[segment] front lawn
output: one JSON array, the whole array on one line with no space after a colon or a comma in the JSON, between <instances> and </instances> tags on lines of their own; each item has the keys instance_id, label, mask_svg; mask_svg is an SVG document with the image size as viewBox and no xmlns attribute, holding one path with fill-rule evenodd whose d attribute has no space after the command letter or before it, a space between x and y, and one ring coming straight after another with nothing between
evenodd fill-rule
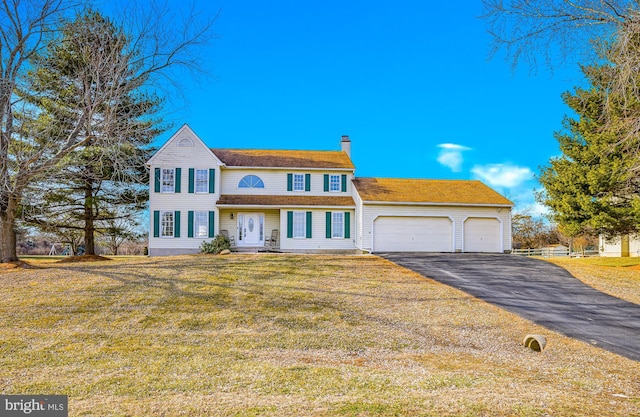
<instances>
[{"instance_id":1,"label":"front lawn","mask_svg":"<svg viewBox=\"0 0 640 417\"><path fill-rule=\"evenodd\" d=\"M372 256L231 255L225 257L203 256L126 259L89 263L32 262L41 269L0 270L0 392L4 394L68 394L71 416L470 416L593 416L640 415L640 363L556 334L467 295ZM549 348L543 353L532 352L519 344L527 333L546 334Z\"/></svg>"},{"instance_id":2,"label":"front lawn","mask_svg":"<svg viewBox=\"0 0 640 417\"><path fill-rule=\"evenodd\" d=\"M551 258L546 260L567 269L573 275L587 284L601 291L622 299L638 304L640 304L640 257L621 258L605 257L581 258L559 258Z\"/></svg>"}]
</instances>

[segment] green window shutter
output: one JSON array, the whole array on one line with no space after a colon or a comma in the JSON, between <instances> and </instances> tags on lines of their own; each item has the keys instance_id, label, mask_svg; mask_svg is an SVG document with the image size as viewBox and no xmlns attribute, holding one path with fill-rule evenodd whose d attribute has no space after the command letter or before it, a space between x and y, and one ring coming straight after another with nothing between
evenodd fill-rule
<instances>
[{"instance_id":1,"label":"green window shutter","mask_svg":"<svg viewBox=\"0 0 640 417\"><path fill-rule=\"evenodd\" d=\"M349 212L345 212L344 215L344 229L345 227L344 234L344 238L350 238L350 214Z\"/></svg>"},{"instance_id":2,"label":"green window shutter","mask_svg":"<svg viewBox=\"0 0 640 417\"><path fill-rule=\"evenodd\" d=\"M331 238L332 236L332 213L330 212L326 212L326 238Z\"/></svg>"},{"instance_id":3,"label":"green window shutter","mask_svg":"<svg viewBox=\"0 0 640 417\"><path fill-rule=\"evenodd\" d=\"M194 236L194 212L192 211L188 211L188 236L189 238L193 238Z\"/></svg>"},{"instance_id":4,"label":"green window shutter","mask_svg":"<svg viewBox=\"0 0 640 417\"><path fill-rule=\"evenodd\" d=\"M160 212L158 211L154 211L153 214L153 236L155 237L159 237L160 235Z\"/></svg>"},{"instance_id":5,"label":"green window shutter","mask_svg":"<svg viewBox=\"0 0 640 417\"><path fill-rule=\"evenodd\" d=\"M181 191L181 168L175 168L175 193L180 193Z\"/></svg>"},{"instance_id":6,"label":"green window shutter","mask_svg":"<svg viewBox=\"0 0 640 417\"><path fill-rule=\"evenodd\" d=\"M154 188L155 193L159 193L161 189L160 187L161 181L161 169L159 168L155 168Z\"/></svg>"},{"instance_id":7,"label":"green window shutter","mask_svg":"<svg viewBox=\"0 0 640 417\"><path fill-rule=\"evenodd\" d=\"M211 194L215 193L215 169L209 169L209 193L211 193Z\"/></svg>"},{"instance_id":8,"label":"green window shutter","mask_svg":"<svg viewBox=\"0 0 640 417\"><path fill-rule=\"evenodd\" d=\"M311 174L305 174L305 191L308 192L311 190Z\"/></svg>"},{"instance_id":9,"label":"green window shutter","mask_svg":"<svg viewBox=\"0 0 640 417\"><path fill-rule=\"evenodd\" d=\"M215 213L214 211L209 211L208 215L209 215L208 233L208 237L212 238L215 237L215 231L214 227Z\"/></svg>"},{"instance_id":10,"label":"green window shutter","mask_svg":"<svg viewBox=\"0 0 640 417\"><path fill-rule=\"evenodd\" d=\"M324 174L324 191L327 192L329 191L329 176L328 174Z\"/></svg>"},{"instance_id":11,"label":"green window shutter","mask_svg":"<svg viewBox=\"0 0 640 417\"><path fill-rule=\"evenodd\" d=\"M341 182L342 192L347 192L347 175L343 174L341 177Z\"/></svg>"},{"instance_id":12,"label":"green window shutter","mask_svg":"<svg viewBox=\"0 0 640 417\"><path fill-rule=\"evenodd\" d=\"M292 211L288 211L287 214L287 238L293 238L293 213Z\"/></svg>"},{"instance_id":13,"label":"green window shutter","mask_svg":"<svg viewBox=\"0 0 640 417\"><path fill-rule=\"evenodd\" d=\"M306 212L306 238L312 238L312 212Z\"/></svg>"},{"instance_id":14,"label":"green window shutter","mask_svg":"<svg viewBox=\"0 0 640 417\"><path fill-rule=\"evenodd\" d=\"M292 191L293 189L293 174L289 173L288 175L287 173L287 191Z\"/></svg>"},{"instance_id":15,"label":"green window shutter","mask_svg":"<svg viewBox=\"0 0 640 417\"><path fill-rule=\"evenodd\" d=\"M175 238L179 238L180 236L180 211L175 211L174 216L174 236Z\"/></svg>"},{"instance_id":16,"label":"green window shutter","mask_svg":"<svg viewBox=\"0 0 640 417\"><path fill-rule=\"evenodd\" d=\"M188 193L194 193L194 168L189 168L188 173Z\"/></svg>"}]
</instances>

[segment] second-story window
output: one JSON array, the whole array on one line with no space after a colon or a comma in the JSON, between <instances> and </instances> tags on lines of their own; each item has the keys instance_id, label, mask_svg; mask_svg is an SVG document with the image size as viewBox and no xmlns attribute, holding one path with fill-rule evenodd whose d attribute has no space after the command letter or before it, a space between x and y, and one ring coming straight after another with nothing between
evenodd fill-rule
<instances>
[{"instance_id":1,"label":"second-story window","mask_svg":"<svg viewBox=\"0 0 640 417\"><path fill-rule=\"evenodd\" d=\"M296 191L304 191L305 189L305 180L304 182L305 177L304 174L294 174L293 177L293 190Z\"/></svg>"},{"instance_id":2,"label":"second-story window","mask_svg":"<svg viewBox=\"0 0 640 417\"><path fill-rule=\"evenodd\" d=\"M206 169L196 169L195 172L195 193L209 193L209 171Z\"/></svg>"},{"instance_id":3,"label":"second-story window","mask_svg":"<svg viewBox=\"0 0 640 417\"><path fill-rule=\"evenodd\" d=\"M329 191L334 192L340 192L341 190L341 176L339 175L330 175L330 182L329 187L330 185Z\"/></svg>"},{"instance_id":4,"label":"second-story window","mask_svg":"<svg viewBox=\"0 0 640 417\"><path fill-rule=\"evenodd\" d=\"M258 176L254 175L247 175L241 179L238 185L238 188L264 188L264 182Z\"/></svg>"},{"instance_id":5,"label":"second-story window","mask_svg":"<svg viewBox=\"0 0 640 417\"><path fill-rule=\"evenodd\" d=\"M172 169L162 168L161 187L161 192L166 193L173 193L175 190L175 170L171 168Z\"/></svg>"}]
</instances>

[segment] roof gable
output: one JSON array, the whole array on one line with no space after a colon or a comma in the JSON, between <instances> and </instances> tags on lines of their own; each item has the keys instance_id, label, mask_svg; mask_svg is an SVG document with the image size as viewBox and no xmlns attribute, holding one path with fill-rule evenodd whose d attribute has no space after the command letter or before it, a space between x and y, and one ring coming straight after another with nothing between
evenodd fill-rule
<instances>
[{"instance_id":1,"label":"roof gable","mask_svg":"<svg viewBox=\"0 0 640 417\"><path fill-rule=\"evenodd\" d=\"M220 161L217 157L195 133L186 123L163 144L161 148L156 151L151 158L147 161L147 165L152 165L157 159L162 158L162 154L172 148L175 147L185 150L189 149L194 150L198 154L203 156L202 152L210 155L217 163L217 165L221 165Z\"/></svg>"},{"instance_id":2,"label":"roof gable","mask_svg":"<svg viewBox=\"0 0 640 417\"><path fill-rule=\"evenodd\" d=\"M353 183L362 200L368 202L411 203L453 204L470 205L489 205L514 206L512 202L497 192L481 182L476 180L435 180L413 179L375 178L354 178Z\"/></svg>"},{"instance_id":3,"label":"roof gable","mask_svg":"<svg viewBox=\"0 0 640 417\"><path fill-rule=\"evenodd\" d=\"M261 167L284 168L331 169L342 169L353 170L354 166L350 158L345 152L339 151L319 151L297 150L249 150L227 149L210 149L226 166L235 167Z\"/></svg>"}]
</instances>

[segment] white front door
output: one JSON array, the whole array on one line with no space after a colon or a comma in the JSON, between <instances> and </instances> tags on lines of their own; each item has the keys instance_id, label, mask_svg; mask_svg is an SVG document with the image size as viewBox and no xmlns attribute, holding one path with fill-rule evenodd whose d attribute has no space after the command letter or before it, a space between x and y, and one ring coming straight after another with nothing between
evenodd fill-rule
<instances>
[{"instance_id":1,"label":"white front door","mask_svg":"<svg viewBox=\"0 0 640 417\"><path fill-rule=\"evenodd\" d=\"M238 218L239 238L240 236L239 243L245 246L259 246L263 237L263 221L264 217L257 213L242 213Z\"/></svg>"}]
</instances>

